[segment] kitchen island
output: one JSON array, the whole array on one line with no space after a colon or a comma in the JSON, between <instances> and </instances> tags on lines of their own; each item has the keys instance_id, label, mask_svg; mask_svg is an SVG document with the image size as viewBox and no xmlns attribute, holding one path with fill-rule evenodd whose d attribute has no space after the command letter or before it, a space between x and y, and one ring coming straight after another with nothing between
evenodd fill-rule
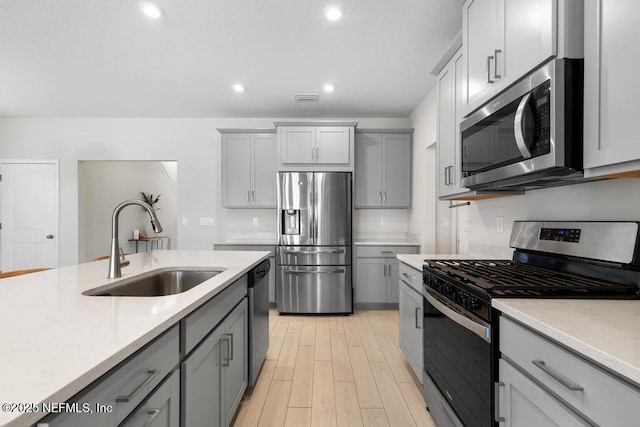
<instances>
[{"instance_id":1,"label":"kitchen island","mask_svg":"<svg viewBox=\"0 0 640 427\"><path fill-rule=\"evenodd\" d=\"M3 345L0 349L0 403L31 404L65 402L87 386L239 279L268 256L268 252L186 251L153 251L128 256L131 265L123 269L122 279L107 279L108 260L87 263L1 280L0 285L0 341ZM110 297L84 296L82 292L164 267L204 267L223 270L220 274L183 293L158 297ZM0 426L23 426L36 422L46 414L39 412L9 411L0 411Z\"/></svg>"}]
</instances>

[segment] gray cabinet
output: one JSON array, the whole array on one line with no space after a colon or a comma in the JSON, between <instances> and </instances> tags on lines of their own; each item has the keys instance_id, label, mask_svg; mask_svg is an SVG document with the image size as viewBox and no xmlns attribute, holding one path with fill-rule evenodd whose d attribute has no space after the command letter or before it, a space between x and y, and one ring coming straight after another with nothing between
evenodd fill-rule
<instances>
[{"instance_id":1,"label":"gray cabinet","mask_svg":"<svg viewBox=\"0 0 640 427\"><path fill-rule=\"evenodd\" d=\"M284 171L289 170L298 170L303 167L309 170L320 169L324 171L353 171L354 159L354 128L357 123L327 122L320 125L313 122L276 122L278 139L279 161L279 169Z\"/></svg>"},{"instance_id":2,"label":"gray cabinet","mask_svg":"<svg viewBox=\"0 0 640 427\"><path fill-rule=\"evenodd\" d=\"M542 335L503 315L500 319L500 349L499 382L496 388L496 414L504 419L504 426L526 425L583 425L583 418L596 425L635 426L640 416L640 389L635 385L620 379L590 361ZM523 420L533 420L528 424Z\"/></svg>"},{"instance_id":3,"label":"gray cabinet","mask_svg":"<svg viewBox=\"0 0 640 427\"><path fill-rule=\"evenodd\" d=\"M397 308L399 300L399 287L398 283L400 262L396 258L396 254L409 254L418 253L419 245L413 246L355 246L355 267L354 304L356 308L364 309L381 308Z\"/></svg>"},{"instance_id":4,"label":"gray cabinet","mask_svg":"<svg viewBox=\"0 0 640 427\"><path fill-rule=\"evenodd\" d=\"M246 130L238 132L228 129L219 129L222 135L222 192L223 206L231 208L264 208L275 207L277 162L276 154L277 146L275 133L270 133L263 131L259 133L250 133Z\"/></svg>"},{"instance_id":5,"label":"gray cabinet","mask_svg":"<svg viewBox=\"0 0 640 427\"><path fill-rule=\"evenodd\" d=\"M637 71L640 66L640 53L637 48L632 48L632 43L640 37L640 28L637 21L640 11L640 2L633 1L601 0L584 1L585 12L584 69L584 160L585 176L592 177L609 175L623 177L638 177L640 168L640 135L635 132L635 121L640 114L640 105L632 94L637 92Z\"/></svg>"},{"instance_id":6,"label":"gray cabinet","mask_svg":"<svg viewBox=\"0 0 640 427\"><path fill-rule=\"evenodd\" d=\"M355 152L354 204L356 208L377 208L381 207L396 208L406 208L411 206L411 160L412 146L411 141L413 130L364 130L356 133Z\"/></svg>"},{"instance_id":7,"label":"gray cabinet","mask_svg":"<svg viewBox=\"0 0 640 427\"><path fill-rule=\"evenodd\" d=\"M120 427L171 427L178 426L180 421L180 379L179 370L175 370L140 406Z\"/></svg>"},{"instance_id":8,"label":"gray cabinet","mask_svg":"<svg viewBox=\"0 0 640 427\"><path fill-rule=\"evenodd\" d=\"M150 398L150 393L172 372L179 362L179 327L173 327L150 344L110 371L71 399L71 403L87 404L95 413L65 412L57 415L51 414L41 421L51 426L75 427L108 426L116 426L123 422L139 404ZM106 407L111 407L113 411L96 412L97 406ZM174 406L169 406L165 409L175 410ZM165 417L169 414L165 411L161 416Z\"/></svg>"},{"instance_id":9,"label":"gray cabinet","mask_svg":"<svg viewBox=\"0 0 640 427\"><path fill-rule=\"evenodd\" d=\"M423 298L420 291L422 282L422 273L403 263L400 264L399 295L399 345L401 351L417 377L422 381L423 356L423 334L422 330L423 312Z\"/></svg>"},{"instance_id":10,"label":"gray cabinet","mask_svg":"<svg viewBox=\"0 0 640 427\"><path fill-rule=\"evenodd\" d=\"M276 308L276 294L275 285L276 281L275 256L275 245L265 245L249 244L245 245L239 244L215 244L215 250L247 251L269 251L269 259L271 267L269 271L268 279L269 281L269 306L272 308Z\"/></svg>"},{"instance_id":11,"label":"gray cabinet","mask_svg":"<svg viewBox=\"0 0 640 427\"><path fill-rule=\"evenodd\" d=\"M182 424L186 426L197 426L212 425L229 426L247 385L248 371L248 351L247 335L248 309L245 297L220 325L212 331L181 364L181 373L183 385L182 408Z\"/></svg>"}]
</instances>

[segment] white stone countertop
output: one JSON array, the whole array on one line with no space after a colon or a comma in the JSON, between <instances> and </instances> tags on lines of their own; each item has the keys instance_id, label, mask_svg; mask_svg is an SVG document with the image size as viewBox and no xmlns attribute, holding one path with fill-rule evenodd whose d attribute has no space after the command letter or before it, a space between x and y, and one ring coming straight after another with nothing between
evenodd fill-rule
<instances>
[{"instance_id":1,"label":"white stone countertop","mask_svg":"<svg viewBox=\"0 0 640 427\"><path fill-rule=\"evenodd\" d=\"M102 297L81 295L83 291L108 284L122 279L107 279L108 259L0 280L0 403L19 403L64 402L239 278L268 256L268 252L208 251L151 251L127 256L132 264L122 269L123 279L164 267L208 267L224 269L222 273L181 294L157 297ZM24 426L36 422L46 414L39 413L0 412L0 426Z\"/></svg>"},{"instance_id":2,"label":"white stone countertop","mask_svg":"<svg viewBox=\"0 0 640 427\"><path fill-rule=\"evenodd\" d=\"M254 246L265 245L274 246L278 243L274 240L270 239L226 239L228 240L213 242L214 248L219 245L239 245Z\"/></svg>"},{"instance_id":3,"label":"white stone countertop","mask_svg":"<svg viewBox=\"0 0 640 427\"><path fill-rule=\"evenodd\" d=\"M612 371L640 385L640 300L604 300L532 299L492 299L492 306L525 325L556 341Z\"/></svg>"},{"instance_id":4,"label":"white stone countertop","mask_svg":"<svg viewBox=\"0 0 640 427\"><path fill-rule=\"evenodd\" d=\"M421 244L415 241L401 240L392 240L374 239L368 240L370 239L356 239L353 244L356 246L420 246Z\"/></svg>"}]
</instances>

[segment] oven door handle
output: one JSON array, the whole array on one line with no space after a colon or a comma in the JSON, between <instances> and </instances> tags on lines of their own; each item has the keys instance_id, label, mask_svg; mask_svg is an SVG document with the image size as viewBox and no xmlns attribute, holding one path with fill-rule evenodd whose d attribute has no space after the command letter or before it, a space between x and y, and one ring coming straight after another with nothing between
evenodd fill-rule
<instances>
[{"instance_id":1,"label":"oven door handle","mask_svg":"<svg viewBox=\"0 0 640 427\"><path fill-rule=\"evenodd\" d=\"M523 126L523 122L524 112L528 102L531 99L532 93L530 92L522 98L517 108L514 120L514 130L516 142L518 148L524 159L528 159L532 157L532 155L526 144L524 136Z\"/></svg>"},{"instance_id":2,"label":"oven door handle","mask_svg":"<svg viewBox=\"0 0 640 427\"><path fill-rule=\"evenodd\" d=\"M423 293L423 294L427 301L433 305L433 306L447 317L461 326L477 335L487 342L491 344L491 327L476 322L460 314L439 301L433 296L427 292Z\"/></svg>"}]
</instances>

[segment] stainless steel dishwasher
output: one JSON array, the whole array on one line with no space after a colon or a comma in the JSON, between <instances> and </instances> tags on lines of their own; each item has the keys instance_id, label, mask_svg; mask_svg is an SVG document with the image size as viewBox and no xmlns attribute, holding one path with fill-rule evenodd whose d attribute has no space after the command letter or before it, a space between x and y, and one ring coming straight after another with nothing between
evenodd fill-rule
<instances>
[{"instance_id":1,"label":"stainless steel dishwasher","mask_svg":"<svg viewBox=\"0 0 640 427\"><path fill-rule=\"evenodd\" d=\"M249 379L248 386L251 387L255 386L258 375L264 362L269 345L269 277L270 263L267 259L250 271L248 275L249 331Z\"/></svg>"}]
</instances>

